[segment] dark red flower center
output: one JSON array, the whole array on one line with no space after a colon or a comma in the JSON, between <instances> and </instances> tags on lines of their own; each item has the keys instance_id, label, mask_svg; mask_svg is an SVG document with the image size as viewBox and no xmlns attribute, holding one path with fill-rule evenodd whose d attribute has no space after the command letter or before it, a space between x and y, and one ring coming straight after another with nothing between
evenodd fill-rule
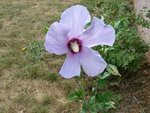
<instances>
[{"instance_id":1,"label":"dark red flower center","mask_svg":"<svg viewBox=\"0 0 150 113\"><path fill-rule=\"evenodd\" d=\"M76 38L72 38L68 43L67 45L69 49L72 53L77 53L81 51L82 47L82 41Z\"/></svg>"}]
</instances>

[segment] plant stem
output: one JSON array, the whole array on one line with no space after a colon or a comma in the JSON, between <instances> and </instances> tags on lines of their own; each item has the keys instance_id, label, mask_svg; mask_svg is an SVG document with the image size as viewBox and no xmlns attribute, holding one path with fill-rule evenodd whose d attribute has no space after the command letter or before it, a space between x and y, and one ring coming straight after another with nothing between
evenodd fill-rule
<instances>
[{"instance_id":1,"label":"plant stem","mask_svg":"<svg viewBox=\"0 0 150 113\"><path fill-rule=\"evenodd\" d=\"M83 96L83 100L86 106L89 108L89 106L86 98L84 94ZM83 90L84 89L81 84L79 80L78 79L76 80L78 85L81 90ZM88 109L89 113L92 113L90 109Z\"/></svg>"}]
</instances>

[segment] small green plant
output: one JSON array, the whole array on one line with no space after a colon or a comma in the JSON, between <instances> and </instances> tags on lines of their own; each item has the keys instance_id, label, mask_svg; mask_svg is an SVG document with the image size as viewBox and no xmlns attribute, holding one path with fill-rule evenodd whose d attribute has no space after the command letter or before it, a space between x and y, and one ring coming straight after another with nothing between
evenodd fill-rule
<instances>
[{"instance_id":1,"label":"small green plant","mask_svg":"<svg viewBox=\"0 0 150 113\"><path fill-rule=\"evenodd\" d=\"M45 54L43 53L45 52L44 48L43 44L44 46L44 42L40 41L36 41L32 40L31 39L30 44L27 48L26 46L26 59L27 59L34 62L40 60L42 60L43 59Z\"/></svg>"},{"instance_id":2,"label":"small green plant","mask_svg":"<svg viewBox=\"0 0 150 113\"><path fill-rule=\"evenodd\" d=\"M53 82L58 80L58 75L48 70L46 70L46 65L42 62L37 62L39 63L35 63L31 65L26 64L28 65L24 66L24 68L22 68L21 72L16 75L19 77L23 77L27 78L36 79L40 78L45 80ZM44 70L46 71L43 71Z\"/></svg>"},{"instance_id":3,"label":"small green plant","mask_svg":"<svg viewBox=\"0 0 150 113\"><path fill-rule=\"evenodd\" d=\"M84 89L79 81L81 79L77 78L77 82L80 88L80 90L74 91L68 96L68 99L74 99L83 104L82 109L79 113L96 113L100 111L102 111L104 113L108 113L110 109L114 109L116 108L118 103L121 99L121 95L117 95L110 91L106 91L109 89L107 89L109 85L106 81L106 80L104 79L109 78L110 75L121 75L118 73L118 69L114 66L111 66L113 65L107 67L107 70L109 70L109 72L106 71L98 76L94 79L93 79L89 89ZM88 81L83 81L83 83L86 82Z\"/></svg>"},{"instance_id":4,"label":"small green plant","mask_svg":"<svg viewBox=\"0 0 150 113\"><path fill-rule=\"evenodd\" d=\"M92 80L88 89L82 87L82 83L85 84L86 84L87 81L82 81L84 82L80 83L81 78L78 77L77 80L77 82L80 88L80 90L74 91L70 94L69 93L68 99L74 99L83 104L82 109L79 113L96 113L100 111L102 111L104 113L108 113L111 109L115 109L117 107L118 103L121 99L121 95L119 94L114 94L113 92L109 91L108 90L109 84L106 82L108 77L109 78L111 75L120 76L121 76L116 66L112 65L113 64L108 64L105 72L104 72L98 76L93 79ZM86 87L88 86L87 84Z\"/></svg>"}]
</instances>

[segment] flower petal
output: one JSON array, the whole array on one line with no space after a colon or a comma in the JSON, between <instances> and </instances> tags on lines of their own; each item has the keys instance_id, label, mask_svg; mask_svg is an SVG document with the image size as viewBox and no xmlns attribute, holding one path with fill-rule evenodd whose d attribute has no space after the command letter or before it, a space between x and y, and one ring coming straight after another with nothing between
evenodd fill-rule
<instances>
[{"instance_id":1,"label":"flower petal","mask_svg":"<svg viewBox=\"0 0 150 113\"><path fill-rule=\"evenodd\" d=\"M84 46L83 46L80 56L80 62L83 68L83 69L88 76L92 76L92 77L97 75L103 72L107 65L107 64L103 59L98 52Z\"/></svg>"},{"instance_id":2,"label":"flower petal","mask_svg":"<svg viewBox=\"0 0 150 113\"><path fill-rule=\"evenodd\" d=\"M46 35L46 40L44 46L45 44L45 49L50 53L54 53L60 55L60 54L64 54L64 53L68 52L67 44L69 39L68 36L69 28L65 25L61 23L56 22L52 24L48 31Z\"/></svg>"},{"instance_id":3,"label":"flower petal","mask_svg":"<svg viewBox=\"0 0 150 113\"><path fill-rule=\"evenodd\" d=\"M71 30L69 34L69 38L71 38L76 37L76 38L83 32L85 24L86 25L89 21L90 23L90 15L86 7L80 5L76 5L74 6L73 6L67 9L62 13L60 22L64 24L68 25Z\"/></svg>"},{"instance_id":4,"label":"flower petal","mask_svg":"<svg viewBox=\"0 0 150 113\"><path fill-rule=\"evenodd\" d=\"M80 65L78 55L79 54L75 54L69 53L68 52L67 57L61 69L59 74L63 77L66 78L71 78L75 76L79 76L80 74Z\"/></svg>"},{"instance_id":5,"label":"flower petal","mask_svg":"<svg viewBox=\"0 0 150 113\"><path fill-rule=\"evenodd\" d=\"M109 25L105 25L103 21L102 20L95 17L94 17L91 25L90 28L85 31L85 32L78 38L82 40L84 45L88 47L91 47L99 45L107 45L112 46L115 40L115 31L113 27Z\"/></svg>"}]
</instances>

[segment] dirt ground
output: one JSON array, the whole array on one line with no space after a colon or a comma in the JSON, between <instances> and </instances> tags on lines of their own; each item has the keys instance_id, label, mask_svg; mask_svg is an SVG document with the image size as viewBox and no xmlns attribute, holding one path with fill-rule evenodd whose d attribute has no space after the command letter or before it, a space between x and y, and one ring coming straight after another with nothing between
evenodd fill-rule
<instances>
[{"instance_id":1,"label":"dirt ground","mask_svg":"<svg viewBox=\"0 0 150 113\"><path fill-rule=\"evenodd\" d=\"M146 63L144 69L141 69L138 73L138 75L134 75L128 79L122 79L122 80L119 87L115 91L122 94L122 100L119 105L119 109L118 109L112 112L115 113L150 113L150 64Z\"/></svg>"}]
</instances>

